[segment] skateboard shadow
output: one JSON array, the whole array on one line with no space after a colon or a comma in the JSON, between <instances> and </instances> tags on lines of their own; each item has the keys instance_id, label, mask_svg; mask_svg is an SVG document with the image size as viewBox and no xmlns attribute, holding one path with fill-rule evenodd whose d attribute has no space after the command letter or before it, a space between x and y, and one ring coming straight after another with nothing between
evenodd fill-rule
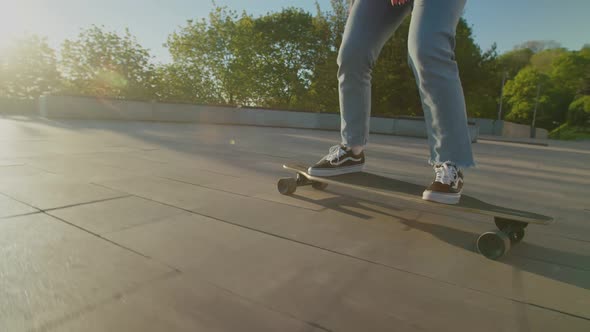
<instances>
[{"instance_id":1,"label":"skateboard shadow","mask_svg":"<svg viewBox=\"0 0 590 332\"><path fill-rule=\"evenodd\" d=\"M340 175L322 179L327 183L334 183L338 185L344 185L353 186L368 191L376 191L386 195L391 195L397 197L411 198L412 200L424 203L422 196L425 186L373 173L365 172ZM494 216L503 215L510 217L520 217L538 220L538 223L549 223L553 218L530 212L494 205L470 196L463 194L459 203L452 207L475 211ZM305 165L298 163L290 163L286 165L291 169L302 172L306 172L307 168ZM439 206L440 204L428 202ZM443 207L449 208L447 205Z\"/></svg>"},{"instance_id":2,"label":"skateboard shadow","mask_svg":"<svg viewBox=\"0 0 590 332\"><path fill-rule=\"evenodd\" d=\"M305 202L319 205L325 208L364 220L368 220L373 218L370 212L374 213L385 214L380 209L374 209L362 204L362 201L351 200L347 199L343 200L343 196L339 196L320 199L311 199L305 196L296 193L289 196ZM395 210L400 211L403 209L390 206L386 207L390 210ZM368 212L366 213L358 212L359 209ZM390 216L394 215L384 214ZM329 193L333 194L335 193L331 192ZM370 203L374 204L376 203L372 202Z\"/></svg>"},{"instance_id":3,"label":"skateboard shadow","mask_svg":"<svg viewBox=\"0 0 590 332\"><path fill-rule=\"evenodd\" d=\"M399 212L406 210L375 200L370 200L326 190L335 197L321 199L311 199L301 195L295 195L291 197L304 201L322 206L328 209L364 220L374 219L376 214L390 218L404 225L403 231L415 230L428 233L438 239L461 249L476 253L477 251L475 243L480 234L450 227L443 225L423 222L401 216ZM590 256L545 247L535 244L527 243L525 237L524 241L514 246L499 262L509 265L517 269L586 289L590 289ZM496 230L495 226L490 221L489 230Z\"/></svg>"}]
</instances>

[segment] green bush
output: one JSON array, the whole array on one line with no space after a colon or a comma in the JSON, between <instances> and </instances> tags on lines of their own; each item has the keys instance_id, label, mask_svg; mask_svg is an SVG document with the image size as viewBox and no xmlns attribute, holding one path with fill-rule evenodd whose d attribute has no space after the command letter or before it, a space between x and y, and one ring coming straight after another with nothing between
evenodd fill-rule
<instances>
[{"instance_id":1,"label":"green bush","mask_svg":"<svg viewBox=\"0 0 590 332\"><path fill-rule=\"evenodd\" d=\"M567 120L568 124L575 126L587 126L590 119L590 96L584 96L577 99L570 104L567 116Z\"/></svg>"},{"instance_id":2,"label":"green bush","mask_svg":"<svg viewBox=\"0 0 590 332\"><path fill-rule=\"evenodd\" d=\"M549 138L553 139L566 140L590 140L590 126L584 126L586 127L578 126L573 126L566 123L555 129L549 133Z\"/></svg>"}]
</instances>

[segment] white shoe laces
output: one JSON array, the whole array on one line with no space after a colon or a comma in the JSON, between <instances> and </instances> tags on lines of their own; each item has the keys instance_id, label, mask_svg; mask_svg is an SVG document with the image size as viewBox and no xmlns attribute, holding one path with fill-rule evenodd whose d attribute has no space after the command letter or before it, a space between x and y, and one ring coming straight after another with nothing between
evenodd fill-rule
<instances>
[{"instance_id":1,"label":"white shoe laces","mask_svg":"<svg viewBox=\"0 0 590 332\"><path fill-rule=\"evenodd\" d=\"M436 176L435 181L441 183L449 185L453 182L454 182L457 177L457 169L452 165L450 165L446 163L444 163L434 168Z\"/></svg>"},{"instance_id":2,"label":"white shoe laces","mask_svg":"<svg viewBox=\"0 0 590 332\"><path fill-rule=\"evenodd\" d=\"M325 159L329 161L332 165L334 160L338 160L347 152L342 149L340 145L336 145L336 146L331 147L328 154L326 155Z\"/></svg>"}]
</instances>

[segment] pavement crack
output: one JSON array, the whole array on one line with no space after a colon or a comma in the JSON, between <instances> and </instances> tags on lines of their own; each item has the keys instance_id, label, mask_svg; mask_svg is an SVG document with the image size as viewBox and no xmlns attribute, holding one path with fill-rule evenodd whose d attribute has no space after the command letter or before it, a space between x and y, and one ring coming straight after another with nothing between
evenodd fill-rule
<instances>
[{"instance_id":1,"label":"pavement crack","mask_svg":"<svg viewBox=\"0 0 590 332\"><path fill-rule=\"evenodd\" d=\"M0 219L8 219L13 218L26 216L38 214L43 213L42 211L35 211L33 212L24 213L20 214L10 215L2 217L0 217Z\"/></svg>"},{"instance_id":2,"label":"pavement crack","mask_svg":"<svg viewBox=\"0 0 590 332\"><path fill-rule=\"evenodd\" d=\"M179 269L168 264L155 259L145 254L123 245L107 238L99 234L79 226L59 217L48 212L42 211L47 215L60 221L68 225L76 228L80 230L97 238L110 243L120 248L133 253L149 260L153 260L174 271L181 272Z\"/></svg>"},{"instance_id":3,"label":"pavement crack","mask_svg":"<svg viewBox=\"0 0 590 332\"><path fill-rule=\"evenodd\" d=\"M68 205L57 207L45 209L40 209L41 212L48 212L52 211L57 210L74 207L87 205L115 200L125 198L131 197L132 195L127 194L125 195L119 196L102 199L89 201L85 202Z\"/></svg>"}]
</instances>

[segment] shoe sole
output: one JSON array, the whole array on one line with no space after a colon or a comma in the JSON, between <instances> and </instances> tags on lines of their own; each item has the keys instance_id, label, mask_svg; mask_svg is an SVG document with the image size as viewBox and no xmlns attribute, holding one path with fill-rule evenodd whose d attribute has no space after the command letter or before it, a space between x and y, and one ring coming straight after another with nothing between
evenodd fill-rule
<instances>
[{"instance_id":1,"label":"shoe sole","mask_svg":"<svg viewBox=\"0 0 590 332\"><path fill-rule=\"evenodd\" d=\"M314 169L310 167L308 170L308 174L312 176L322 177L326 177L346 174L360 172L364 169L364 164L358 165L342 167L331 169Z\"/></svg>"},{"instance_id":2,"label":"shoe sole","mask_svg":"<svg viewBox=\"0 0 590 332\"><path fill-rule=\"evenodd\" d=\"M428 190L427 190L423 192L422 199L424 200L436 202L444 204L454 205L459 203L461 197L461 193L441 193Z\"/></svg>"}]
</instances>

